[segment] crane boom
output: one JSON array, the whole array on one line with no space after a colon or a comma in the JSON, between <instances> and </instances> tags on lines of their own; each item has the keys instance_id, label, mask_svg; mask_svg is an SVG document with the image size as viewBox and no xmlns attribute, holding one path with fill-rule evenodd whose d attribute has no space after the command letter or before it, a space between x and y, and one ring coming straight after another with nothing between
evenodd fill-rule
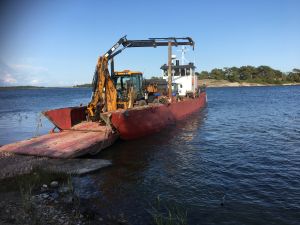
<instances>
[{"instance_id":1,"label":"crane boom","mask_svg":"<svg viewBox=\"0 0 300 225\"><path fill-rule=\"evenodd\" d=\"M170 41L173 46L184 45L189 45L194 46L194 44L193 40L189 37L181 38L170 37L168 38L150 38L147 40L127 40L123 45L124 47L124 45L128 47L151 47L164 46L168 46L168 44Z\"/></svg>"},{"instance_id":2,"label":"crane boom","mask_svg":"<svg viewBox=\"0 0 300 225\"><path fill-rule=\"evenodd\" d=\"M121 38L120 38L118 42L113 45L113 47L108 50L104 55L106 58L111 59L120 53L126 48L139 47L152 47L167 46L170 41L172 46L189 45L194 47L195 44L192 38L188 37L176 38L177 37L159 38L151 38L144 40L127 40L126 36L125 36ZM118 50L117 50L122 44L123 48Z\"/></svg>"}]
</instances>

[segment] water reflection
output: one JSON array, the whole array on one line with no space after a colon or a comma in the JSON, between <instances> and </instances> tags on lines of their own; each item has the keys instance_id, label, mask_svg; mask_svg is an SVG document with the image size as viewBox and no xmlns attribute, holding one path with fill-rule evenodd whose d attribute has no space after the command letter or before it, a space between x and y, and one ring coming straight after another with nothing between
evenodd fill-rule
<instances>
[{"instance_id":1,"label":"water reflection","mask_svg":"<svg viewBox=\"0 0 300 225\"><path fill-rule=\"evenodd\" d=\"M189 151L197 151L197 149L193 149L194 144L198 143L197 138L202 125L207 115L207 109L201 112L195 113L185 120L168 127L158 133L137 140L129 141L119 141L114 145L105 151L98 155L98 157L112 160L114 165L88 177L93 180L92 185L98 188L100 198L87 201L95 207L99 207L103 210L113 209L121 212L134 210L136 208L142 208L145 210L136 211L134 216L130 219L138 224L141 222L145 223L145 219L151 219L147 209L150 209L157 196L163 195L164 197L171 196L175 201L176 197L176 190L166 193L156 191L161 186L166 186L180 188L184 185L174 178L179 176L186 177L185 171L188 170L191 161ZM83 193L87 185L81 185L80 192ZM87 193L90 192L90 188L86 188ZM105 204L99 204L99 202L105 202ZM177 173L181 170L181 174Z\"/></svg>"},{"instance_id":2,"label":"water reflection","mask_svg":"<svg viewBox=\"0 0 300 225\"><path fill-rule=\"evenodd\" d=\"M207 89L209 101L207 109L158 133L139 140L126 142L120 141L96 157L111 159L114 165L90 175L76 178L76 186L82 198L82 204L94 208L97 212L114 214L123 213L130 224L152 224L149 210L158 195L164 205L179 205L188 211L188 224L298 224L300 205L300 133L299 106L300 86L288 87L226 88ZM0 138L1 144L14 141L15 137L23 139L24 132L29 137L35 132L37 113L45 109L65 106L89 100L91 90L64 89L66 90L50 90L19 92L0 92Z\"/></svg>"}]
</instances>

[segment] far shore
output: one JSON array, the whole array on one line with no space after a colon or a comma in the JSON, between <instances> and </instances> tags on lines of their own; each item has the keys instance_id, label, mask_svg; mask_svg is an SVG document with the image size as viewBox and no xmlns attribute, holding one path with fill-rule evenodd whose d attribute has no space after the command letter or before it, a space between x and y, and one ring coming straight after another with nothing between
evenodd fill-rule
<instances>
[{"instance_id":1,"label":"far shore","mask_svg":"<svg viewBox=\"0 0 300 225\"><path fill-rule=\"evenodd\" d=\"M41 89L51 89L55 88L55 89L72 88L89 88L91 87L81 86L83 87L67 86L50 87L34 86L0 86L0 90L24 90Z\"/></svg>"},{"instance_id":2,"label":"far shore","mask_svg":"<svg viewBox=\"0 0 300 225\"><path fill-rule=\"evenodd\" d=\"M295 83L297 82L291 83L273 84L265 83L235 82L231 82L227 80L206 79L202 79L198 80L198 86L207 85L205 86L209 88L228 87L249 87L270 86L291 86L300 85L300 83ZM83 84L84 85L68 86L63 87L61 86L57 87L53 87L33 86L0 86L0 90L11 90L32 89L41 89L62 88L91 88L91 85Z\"/></svg>"},{"instance_id":3,"label":"far shore","mask_svg":"<svg viewBox=\"0 0 300 225\"><path fill-rule=\"evenodd\" d=\"M240 82L231 82L227 80L206 79L205 79L201 79L203 80L198 80L198 85L200 86L204 84L208 87L216 88L221 87L251 87L268 86L289 86L300 85L300 83L289 83L277 84L259 83Z\"/></svg>"}]
</instances>

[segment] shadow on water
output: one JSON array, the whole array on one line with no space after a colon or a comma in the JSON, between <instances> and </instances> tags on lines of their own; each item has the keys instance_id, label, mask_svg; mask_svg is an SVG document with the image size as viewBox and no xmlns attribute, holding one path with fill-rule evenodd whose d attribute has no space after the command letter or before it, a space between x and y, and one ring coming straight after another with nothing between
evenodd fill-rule
<instances>
[{"instance_id":1,"label":"shadow on water","mask_svg":"<svg viewBox=\"0 0 300 225\"><path fill-rule=\"evenodd\" d=\"M207 116L207 109L205 109L200 112L194 113L184 120L180 121L161 130L160 132L134 140L127 141L119 140L112 146L99 154L98 157L111 159L112 160L118 160L114 162L119 165L123 162L134 161L138 160L139 161L137 157L143 160L149 158L149 155L155 154L155 152L159 150L158 147L165 146L173 145L174 141L177 142L187 143L192 142L195 137L200 133L198 132Z\"/></svg>"},{"instance_id":2,"label":"shadow on water","mask_svg":"<svg viewBox=\"0 0 300 225\"><path fill-rule=\"evenodd\" d=\"M108 214L124 213L129 216L129 221L133 224L146 224L152 221L152 217L149 212L153 207L158 196L162 199L162 204L174 205L176 197L176 190L164 194L160 188L165 185L167 180L165 176L176 176L177 171L175 167L178 162L187 161L184 156L184 152L189 151L190 146L201 132L199 131L207 115L207 108L200 112L194 113L184 120L170 126L157 133L136 140L128 141L119 140L111 147L96 156L98 157L111 160L113 165L89 176L75 179L76 185L82 198L85 198L88 203ZM171 197L173 203L165 202L163 199ZM181 205L176 202L176 207ZM183 162L182 165L188 162ZM153 189L151 183L154 185Z\"/></svg>"}]
</instances>

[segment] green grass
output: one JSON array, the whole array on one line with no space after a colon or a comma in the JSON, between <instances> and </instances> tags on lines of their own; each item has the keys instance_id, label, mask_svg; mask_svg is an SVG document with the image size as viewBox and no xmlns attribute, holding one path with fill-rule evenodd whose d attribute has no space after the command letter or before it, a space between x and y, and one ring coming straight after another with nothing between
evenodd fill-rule
<instances>
[{"instance_id":1,"label":"green grass","mask_svg":"<svg viewBox=\"0 0 300 225\"><path fill-rule=\"evenodd\" d=\"M9 90L13 89L11 90L20 89L41 89L46 87L38 86L2 86L1 85L0 90Z\"/></svg>"},{"instance_id":2,"label":"green grass","mask_svg":"<svg viewBox=\"0 0 300 225\"><path fill-rule=\"evenodd\" d=\"M68 181L70 175L60 172L52 172L37 168L33 170L30 174L20 175L13 177L0 180L0 192L17 191L19 191L20 188L24 188L28 189L29 186L31 190L33 190L40 187L44 184L48 184L54 180L64 182L68 182L67 179Z\"/></svg>"},{"instance_id":3,"label":"green grass","mask_svg":"<svg viewBox=\"0 0 300 225\"><path fill-rule=\"evenodd\" d=\"M158 196L154 205L151 206L151 208L150 213L153 219L154 224L159 225L187 225L187 211L176 205L168 205L162 204L160 197Z\"/></svg>"}]
</instances>

